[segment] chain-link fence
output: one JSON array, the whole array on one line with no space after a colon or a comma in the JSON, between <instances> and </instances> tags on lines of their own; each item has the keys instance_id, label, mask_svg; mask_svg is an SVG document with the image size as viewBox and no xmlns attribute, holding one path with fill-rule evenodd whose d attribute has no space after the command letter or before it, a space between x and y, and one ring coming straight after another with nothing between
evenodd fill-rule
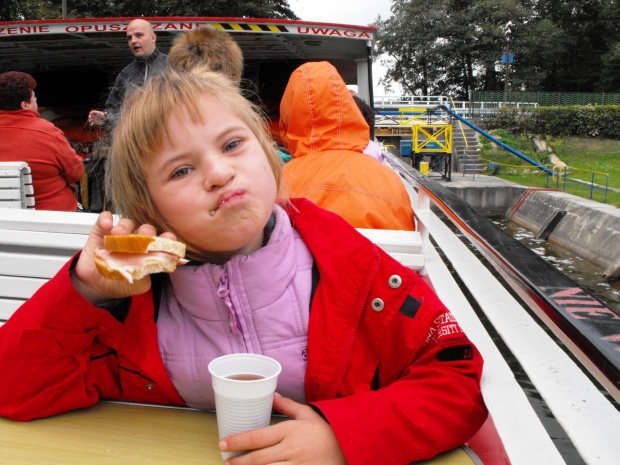
<instances>
[{"instance_id":1,"label":"chain-link fence","mask_svg":"<svg viewBox=\"0 0 620 465\"><path fill-rule=\"evenodd\" d=\"M470 102L488 103L495 102L509 104L526 103L535 104L535 106L560 106L583 105L620 105L620 93L577 93L555 92L539 92L517 91L502 92L500 91L472 91Z\"/></svg>"}]
</instances>

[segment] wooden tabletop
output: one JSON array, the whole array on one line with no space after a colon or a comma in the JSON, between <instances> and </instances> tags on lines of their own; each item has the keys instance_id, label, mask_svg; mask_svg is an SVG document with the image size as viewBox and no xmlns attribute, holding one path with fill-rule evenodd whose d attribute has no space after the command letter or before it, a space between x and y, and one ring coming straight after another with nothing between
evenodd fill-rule
<instances>
[{"instance_id":1,"label":"wooden tabletop","mask_svg":"<svg viewBox=\"0 0 620 465\"><path fill-rule=\"evenodd\" d=\"M169 408L107 402L101 402L90 408L69 412L58 416L26 422L15 422L0 417L0 464L13 465L143 465L193 465L221 465L216 419L214 413L178 408ZM436 465L474 464L462 449L456 449L425 463Z\"/></svg>"}]
</instances>

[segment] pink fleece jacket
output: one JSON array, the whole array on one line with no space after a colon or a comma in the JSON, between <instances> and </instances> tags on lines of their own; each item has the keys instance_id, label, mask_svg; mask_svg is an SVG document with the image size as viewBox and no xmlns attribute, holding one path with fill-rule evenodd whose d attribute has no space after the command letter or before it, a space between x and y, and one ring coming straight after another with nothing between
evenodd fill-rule
<instances>
[{"instance_id":1,"label":"pink fleece jacket","mask_svg":"<svg viewBox=\"0 0 620 465\"><path fill-rule=\"evenodd\" d=\"M215 405L208 364L217 356L232 353L246 352L272 356L282 364L282 371L278 378L278 393L305 404L304 383L307 361L307 340L313 257L297 232L292 227L284 210L276 205L276 225L266 246L248 256L236 256L224 265L181 266L170 276L172 285L167 289L162 300L157 324L160 352L167 370L177 390L188 406L203 409L214 409ZM272 271L268 274L264 273L265 268Z\"/></svg>"}]
</instances>

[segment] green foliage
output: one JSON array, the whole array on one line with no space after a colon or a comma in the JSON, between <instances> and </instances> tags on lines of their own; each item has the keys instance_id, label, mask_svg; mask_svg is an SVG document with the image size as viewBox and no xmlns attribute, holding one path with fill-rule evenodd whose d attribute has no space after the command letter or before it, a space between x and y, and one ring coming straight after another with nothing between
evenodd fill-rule
<instances>
[{"instance_id":1,"label":"green foliage","mask_svg":"<svg viewBox=\"0 0 620 465\"><path fill-rule=\"evenodd\" d=\"M16 4L15 0L6 0L0 3L0 20L13 20L18 18L17 13Z\"/></svg>"},{"instance_id":2,"label":"green foliage","mask_svg":"<svg viewBox=\"0 0 620 465\"><path fill-rule=\"evenodd\" d=\"M498 110L489 121L487 126L491 129L503 128L512 133L531 135L536 134L554 136L573 136L616 139L620 139L620 106L614 105L586 105L584 106L546 107L530 108L512 108L504 107Z\"/></svg>"},{"instance_id":3,"label":"green foliage","mask_svg":"<svg viewBox=\"0 0 620 465\"><path fill-rule=\"evenodd\" d=\"M620 28L616 27L607 31L605 35L605 40L608 45L608 51L602 56L603 64L603 69L601 75L601 80L600 87L602 90L613 91L620 89ZM620 2L619 1L608 2L604 10L605 19L615 25L620 24Z\"/></svg>"},{"instance_id":4,"label":"green foliage","mask_svg":"<svg viewBox=\"0 0 620 465\"><path fill-rule=\"evenodd\" d=\"M24 0L6 0L0 3L0 20L7 21L12 21L28 19L56 19L62 17L62 4L60 0L55 1L51 0L36 0L32 1Z\"/></svg>"},{"instance_id":5,"label":"green foliage","mask_svg":"<svg viewBox=\"0 0 620 465\"><path fill-rule=\"evenodd\" d=\"M547 154L540 154L536 152L530 138L526 136L512 133L503 128L494 130L490 134L501 142L529 158L542 164L545 164L547 160ZM499 145L496 144L489 139L481 136L481 140L480 155L485 161L510 166L531 166L528 162L518 157Z\"/></svg>"},{"instance_id":6,"label":"green foliage","mask_svg":"<svg viewBox=\"0 0 620 465\"><path fill-rule=\"evenodd\" d=\"M544 187L561 190L586 198L591 198L601 202L605 201L605 194L603 190L606 185L611 188L607 192L607 203L620 207L620 140L585 137L554 137L547 135L546 140L549 146L562 162L567 165L566 175L574 181L563 183L564 169L559 169L560 177L548 175L544 172L481 136L481 156L488 164L487 174L496 176L525 186ZM512 133L503 128L492 131L491 135L523 154L549 168L553 168L548 153L535 153L530 138L524 135ZM598 186L594 189L589 188L592 181Z\"/></svg>"},{"instance_id":7,"label":"green foliage","mask_svg":"<svg viewBox=\"0 0 620 465\"><path fill-rule=\"evenodd\" d=\"M589 185L590 181L589 177L583 184L579 184L572 182L563 183L563 177L548 176L543 172L539 170L527 168L521 169L505 170L499 172L497 176L501 178L524 186L531 187L548 188L566 192L584 198L590 198L599 202L605 202L610 205L620 207L620 193L609 189L605 200L605 192L601 190L605 183L605 178L602 176L595 176L594 183L600 187L591 190ZM573 178L572 173L569 177Z\"/></svg>"},{"instance_id":8,"label":"green foliage","mask_svg":"<svg viewBox=\"0 0 620 465\"><path fill-rule=\"evenodd\" d=\"M199 16L269 18L278 19L298 19L290 7L288 0L156 0L67 0L67 17L73 18L116 17L164 16ZM62 17L62 4L60 0L5 0L6 4L0 5L0 20L8 20L58 19Z\"/></svg>"},{"instance_id":9,"label":"green foliage","mask_svg":"<svg viewBox=\"0 0 620 465\"><path fill-rule=\"evenodd\" d=\"M570 175L590 181L592 171L597 173L609 175L609 186L620 187L620 140L583 138L577 137L568 137L564 138L552 138L549 144L558 157L573 169ZM603 185L602 177L597 175Z\"/></svg>"}]
</instances>

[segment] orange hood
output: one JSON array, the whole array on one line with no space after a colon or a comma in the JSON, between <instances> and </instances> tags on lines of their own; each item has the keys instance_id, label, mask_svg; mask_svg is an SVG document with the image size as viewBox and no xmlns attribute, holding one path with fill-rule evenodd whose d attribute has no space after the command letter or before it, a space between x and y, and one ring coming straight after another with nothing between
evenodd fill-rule
<instances>
[{"instance_id":1,"label":"orange hood","mask_svg":"<svg viewBox=\"0 0 620 465\"><path fill-rule=\"evenodd\" d=\"M369 143L369 127L352 97L343 80L334 66L327 62L308 62L296 69L291 75L280 104L280 128L282 140L294 159L295 158L331 150L341 150L362 152Z\"/></svg>"}]
</instances>

